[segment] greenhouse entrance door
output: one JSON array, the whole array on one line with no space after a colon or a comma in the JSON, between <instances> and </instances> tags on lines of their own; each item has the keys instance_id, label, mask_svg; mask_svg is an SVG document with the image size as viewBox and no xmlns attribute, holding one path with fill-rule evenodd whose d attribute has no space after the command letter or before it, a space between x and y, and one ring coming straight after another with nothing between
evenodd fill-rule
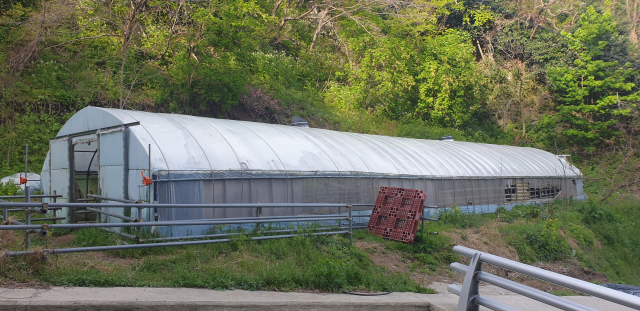
<instances>
[{"instance_id":1,"label":"greenhouse entrance door","mask_svg":"<svg viewBox=\"0 0 640 311\"><path fill-rule=\"evenodd\" d=\"M72 155L71 159L73 164L71 190L72 188L72 202L85 202L95 200L88 195L99 195L99 187L98 183L99 179L98 165L99 161L99 153L98 142L96 134L88 134L71 138L72 146ZM96 220L96 214L89 211L81 209L74 209L70 214L72 222L92 222Z\"/></svg>"}]
</instances>

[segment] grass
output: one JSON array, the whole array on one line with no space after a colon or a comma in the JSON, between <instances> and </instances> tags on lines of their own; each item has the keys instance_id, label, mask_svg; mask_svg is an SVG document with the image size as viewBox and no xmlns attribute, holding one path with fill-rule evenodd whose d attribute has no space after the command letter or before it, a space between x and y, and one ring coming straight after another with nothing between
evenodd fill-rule
<instances>
[{"instance_id":1,"label":"grass","mask_svg":"<svg viewBox=\"0 0 640 311\"><path fill-rule=\"evenodd\" d=\"M108 286L191 287L216 289L275 290L289 291L301 289L340 292L352 290L434 293L431 289L419 285L404 274L390 272L386 269L374 266L366 253L350 245L344 236L305 236L289 239L249 241L240 238L231 242L198 246L190 246L113 251L108 252L109 261L103 261L105 254L93 253L52 256L45 262L40 262L38 256L27 256L2 260L0 280L26 282L35 281L64 286ZM111 245L124 242L117 236L95 229L84 229L73 233L74 239L56 247ZM42 241L35 241L34 245L42 245Z\"/></svg>"},{"instance_id":2,"label":"grass","mask_svg":"<svg viewBox=\"0 0 640 311\"><path fill-rule=\"evenodd\" d=\"M422 273L430 275L447 272L449 263L461 260L451 251L452 245L449 236L459 236L464 243L470 235L490 230L500 243L514 248L523 262L531 264L539 262L562 262L566 260L576 260L585 268L604 273L611 282L640 285L637 268L640 264L640 227L636 223L640 217L640 203L628 200L617 200L609 204L598 204L593 201L556 202L548 205L518 205L510 211L500 208L496 214L474 215L464 214L454 208L440 215L441 221L428 223L424 234L420 228L412 245L384 239L359 229L354 232L354 240L368 243L373 246L362 249L350 245L344 236L308 236L278 240L250 241L245 238L251 233L240 234L230 242L206 245L111 251L104 253L67 254L48 257L48 261L41 262L41 255L0 259L0 281L43 282L53 285L86 286L134 286L193 287L217 289L316 290L335 292L354 290L432 293L431 289L415 282L409 274ZM32 242L34 249L112 245L134 242L96 229L84 229L79 231L53 230L50 237L33 237ZM407 268L405 272L393 272L382 266L373 265L371 255L389 252L399 253ZM19 232L14 236L3 236L2 248L21 251L23 234Z\"/></svg>"}]
</instances>

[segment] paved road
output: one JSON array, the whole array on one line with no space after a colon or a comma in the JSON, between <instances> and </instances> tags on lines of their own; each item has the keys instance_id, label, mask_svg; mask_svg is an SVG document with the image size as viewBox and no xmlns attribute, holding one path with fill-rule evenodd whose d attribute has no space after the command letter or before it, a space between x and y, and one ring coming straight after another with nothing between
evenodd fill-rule
<instances>
[{"instance_id":1,"label":"paved road","mask_svg":"<svg viewBox=\"0 0 640 311\"><path fill-rule=\"evenodd\" d=\"M382 296L357 296L344 294L250 291L237 290L229 291L217 291L202 289L170 288L75 288L53 287L47 290L37 289L8 289L0 288L0 311L9 310L154 310L310 310L417 310L450 311L455 310L458 297L452 294L443 294L429 295L410 293L394 293ZM497 295L490 297L518 308L524 311L558 310L523 297L512 295ZM577 296L567 298L603 311L632 310L592 297Z\"/></svg>"}]
</instances>

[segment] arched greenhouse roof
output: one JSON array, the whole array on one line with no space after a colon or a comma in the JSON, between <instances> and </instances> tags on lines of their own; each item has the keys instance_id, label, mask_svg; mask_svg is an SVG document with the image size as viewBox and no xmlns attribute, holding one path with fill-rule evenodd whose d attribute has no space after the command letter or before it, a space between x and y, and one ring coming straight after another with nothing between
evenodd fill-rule
<instances>
[{"instance_id":1,"label":"arched greenhouse roof","mask_svg":"<svg viewBox=\"0 0 640 311\"><path fill-rule=\"evenodd\" d=\"M351 133L320 129L169 114L91 107L87 107L78 112L63 126L57 136L63 136L138 122L139 125L130 127L132 143L139 142L137 146L130 148L130 158L140 157L137 161L146 162L148 145L151 145L151 159L153 170L188 171L262 171L311 172L339 174L367 173L438 178L550 177L579 176L580 172L563 159L543 150L532 148L453 141L426 140Z\"/></svg>"}]
</instances>

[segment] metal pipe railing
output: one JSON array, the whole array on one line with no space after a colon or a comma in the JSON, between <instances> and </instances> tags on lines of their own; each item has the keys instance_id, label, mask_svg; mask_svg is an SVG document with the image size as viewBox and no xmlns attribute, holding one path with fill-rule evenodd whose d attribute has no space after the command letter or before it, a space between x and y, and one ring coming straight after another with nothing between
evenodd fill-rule
<instances>
[{"instance_id":1,"label":"metal pipe railing","mask_svg":"<svg viewBox=\"0 0 640 311\"><path fill-rule=\"evenodd\" d=\"M205 239L223 237L243 234L245 233L222 233L218 234L198 235L190 236L168 237L155 238L147 239L138 239L139 242L143 243L153 241L173 241L186 240ZM282 233L297 232L301 229L284 229L282 230L277 230L261 231L259 232L265 234L278 233ZM335 227L324 227L320 228L305 228L305 230L316 231L346 229L342 227L337 228ZM354 226L353 228L357 229L366 228L366 226Z\"/></svg>"},{"instance_id":2,"label":"metal pipe railing","mask_svg":"<svg viewBox=\"0 0 640 311\"><path fill-rule=\"evenodd\" d=\"M347 215L341 216L343 215L337 215L339 216L333 215L297 215L295 216L265 216L249 217L227 218L219 219L221 218L211 219L200 219L178 220L182 222L201 221L212 220L210 221L231 220L242 220L263 219L296 219L300 221L306 221L307 218L330 217L342 217L346 220Z\"/></svg>"},{"instance_id":3,"label":"metal pipe railing","mask_svg":"<svg viewBox=\"0 0 640 311\"><path fill-rule=\"evenodd\" d=\"M11 212L23 212L26 210L24 209L9 209L6 211ZM52 208L48 208L47 210L51 211L56 210L60 210L63 208L61 207L56 207ZM39 213L42 211L38 209L34 209L33 212L37 212Z\"/></svg>"},{"instance_id":4,"label":"metal pipe railing","mask_svg":"<svg viewBox=\"0 0 640 311\"><path fill-rule=\"evenodd\" d=\"M528 287L523 285L519 286L515 286L504 279L481 272L482 263L487 263L496 266L564 287L593 296L601 298L621 305L640 310L640 297L631 295L601 286L535 267L514 261L487 253L482 252L458 245L453 248L453 252L460 255L473 258L471 264L465 269L467 276L463 285L463 289L459 304L470 304L470 301L463 301L463 297L471 297L474 291L477 292L477 283L480 279L479 275L483 275L482 280L502 287L506 289L521 292L526 291L530 297L549 304L554 303L560 303L561 301L557 299L552 299L546 295L542 295ZM567 310L591 310L587 307L575 304L571 304L573 308L580 306L581 309L572 309L567 308ZM460 266L452 264L452 268L461 268Z\"/></svg>"},{"instance_id":5,"label":"metal pipe railing","mask_svg":"<svg viewBox=\"0 0 640 311\"><path fill-rule=\"evenodd\" d=\"M348 221L348 231L316 232L310 235L341 234L349 234L349 242L353 244L353 221L352 206L348 204L314 203L306 204L289 203L245 204L144 204L134 201L115 203L56 203L54 197L54 203L43 203L29 202L27 194L25 202L0 202L0 207L18 207L17 211L25 212L27 223L13 221L11 225L0 225L0 230L25 230L29 232L41 232L45 235L49 229L72 229L97 228L142 242L183 239L206 238L227 236L232 234L203 235L199 236L167 238L161 239L141 239L137 236L109 229L118 227L123 228L134 228L172 226L187 226L202 225L206 226L242 224L283 223L317 222L338 221L340 228L309 228L310 231L345 229L342 225L342 221ZM173 221L156 221L141 223L138 219L99 209L103 207L118 208L243 208L256 208L258 211L265 207L269 208L292 207L348 207L348 215L310 215L288 216L261 216L260 212L257 217L249 217L218 219L204 219ZM64 207L71 208L84 208L88 212L94 212L132 222L115 223L49 224L36 225L30 223L30 213L38 211L45 213L52 209L54 213L54 218L49 220L59 220L55 215L55 211ZM151 243L144 246L131 245L121 246L108 246L96 248L84 248L53 250L47 250L46 253L60 253L102 250L108 250L162 246L171 246L173 243ZM298 231L299 230L273 230L264 233L280 233ZM191 245L212 243L209 241L195 244L190 241L174 245ZM298 236L301 234L276 236L267 238L282 238ZM28 249L24 252L17 252L7 253L12 256L29 253ZM108 197L99 197L98 199L112 200ZM266 238L256 237L251 240L260 240ZM25 241L25 247L29 245L28 237ZM223 242L229 240L218 240L215 242Z\"/></svg>"},{"instance_id":6,"label":"metal pipe railing","mask_svg":"<svg viewBox=\"0 0 640 311\"><path fill-rule=\"evenodd\" d=\"M109 197L91 194L88 194L87 197L89 197L100 200L106 200L124 203L131 203L140 204L144 202L140 201L134 200L129 200L118 198Z\"/></svg>"},{"instance_id":7,"label":"metal pipe railing","mask_svg":"<svg viewBox=\"0 0 640 311\"><path fill-rule=\"evenodd\" d=\"M50 229L77 229L90 228L113 227L140 227L163 226L178 226L201 225L237 224L260 223L288 222L317 221L349 220L349 217L340 217L330 216L328 217L322 217L298 219L289 218L277 219L263 219L233 220L229 221L224 219L212 221L213 220L199 221L168 221L128 223L97 223L75 224L52 224L46 225ZM42 229L44 225L28 225L0 225L0 230L23 230Z\"/></svg>"},{"instance_id":8,"label":"metal pipe railing","mask_svg":"<svg viewBox=\"0 0 640 311\"><path fill-rule=\"evenodd\" d=\"M42 221L49 221L60 220L64 220L67 218L63 217L57 217L55 218L31 218L31 222ZM24 221L26 220L19 219L16 221Z\"/></svg>"},{"instance_id":9,"label":"metal pipe railing","mask_svg":"<svg viewBox=\"0 0 640 311\"><path fill-rule=\"evenodd\" d=\"M122 208L133 207L156 208L254 208L258 207L267 208L290 207L299 207L303 208L308 207L347 207L348 204L326 203L266 203L262 204L258 203L232 204L146 204L142 205L135 203L47 203L51 207L74 207L78 208L93 207L91 208L100 207ZM42 207L42 203L33 202L29 203L17 202L0 202L0 207L16 207L25 208Z\"/></svg>"},{"instance_id":10,"label":"metal pipe railing","mask_svg":"<svg viewBox=\"0 0 640 311\"><path fill-rule=\"evenodd\" d=\"M34 199L35 198L60 198L63 196L61 195L30 195L30 198ZM21 196L15 195L11 195L13 196L0 196L0 200L5 199L24 199L25 197L25 195L19 195Z\"/></svg>"},{"instance_id":11,"label":"metal pipe railing","mask_svg":"<svg viewBox=\"0 0 640 311\"><path fill-rule=\"evenodd\" d=\"M135 222L142 222L142 220L140 219L129 217L113 213L96 209L90 208L86 208L86 210L92 211L98 213L128 221Z\"/></svg>"},{"instance_id":12,"label":"metal pipe railing","mask_svg":"<svg viewBox=\"0 0 640 311\"><path fill-rule=\"evenodd\" d=\"M231 241L231 239L221 239L217 240L187 241L181 242L159 243L142 244L122 245L87 247L78 248L52 249L42 250L41 253L50 254L58 254L80 252L103 251L150 248L157 247L184 246L189 245L204 245ZM335 231L333 232L323 232L307 234L298 234L286 235L270 236L252 237L246 239L248 240L263 240L287 238L308 235L332 235L347 234L349 231ZM18 252L5 252L0 255L4 256L18 256L36 254L32 251L20 251Z\"/></svg>"},{"instance_id":13,"label":"metal pipe railing","mask_svg":"<svg viewBox=\"0 0 640 311\"><path fill-rule=\"evenodd\" d=\"M562 298L512 281L484 272L478 272L476 278L481 281L506 289L519 294L564 310L577 311L599 311ZM467 272L468 266L458 263L452 263L450 267L455 271L463 274Z\"/></svg>"},{"instance_id":14,"label":"metal pipe railing","mask_svg":"<svg viewBox=\"0 0 640 311\"><path fill-rule=\"evenodd\" d=\"M136 240L139 238L133 235L128 234L109 229L110 228L98 228L104 231L119 235L124 237Z\"/></svg>"},{"instance_id":15,"label":"metal pipe railing","mask_svg":"<svg viewBox=\"0 0 640 311\"><path fill-rule=\"evenodd\" d=\"M521 311L517 309L508 305L502 303L483 296L482 295L478 295L473 298L478 305L482 306L498 311ZM461 295L462 289L459 285L449 285L447 288L449 292L451 292L457 295ZM461 310L467 310L466 308Z\"/></svg>"}]
</instances>

